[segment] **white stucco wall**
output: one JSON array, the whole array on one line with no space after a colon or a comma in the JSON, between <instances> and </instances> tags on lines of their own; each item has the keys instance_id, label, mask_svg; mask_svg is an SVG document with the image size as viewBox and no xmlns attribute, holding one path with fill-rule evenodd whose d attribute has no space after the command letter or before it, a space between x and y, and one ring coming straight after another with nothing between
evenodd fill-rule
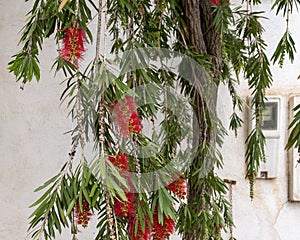
<instances>
[{"instance_id":1,"label":"white stucco wall","mask_svg":"<svg viewBox=\"0 0 300 240\"><path fill-rule=\"evenodd\" d=\"M30 4L17 0L4 1L0 0L0 51L0 79L1 83L0 94L0 203L0 239L8 239L15 240L26 239L28 223L27 218L32 211L27 207L40 195L32 191L38 186L58 171L67 158L70 146L70 137L62 134L72 128L71 120L66 119L67 111L64 105L60 106L59 98L63 87L59 83L64 79L60 76L54 79L53 73L49 73L52 62L56 56L56 49L49 40L45 42L46 53L41 56L42 78L40 83L33 82L25 86L24 92L19 89L21 83L16 83L13 75L8 73L7 66L10 56L16 53L18 40L20 36L16 34L24 24L25 15ZM224 155L224 169L218 173L225 178L236 180L237 184L233 188L233 207L235 224L234 235L238 240L295 240L300 239L300 229L298 225L300 221L300 204L288 202L288 163L287 154L284 150L284 145L287 139L288 111L288 96L293 93L300 93L300 89L297 77L300 73L300 54L296 53L293 65L286 61L283 70L273 66L274 86L267 92L271 95L281 95L283 100L283 110L281 116L282 124L277 178L273 180L258 180L255 185L255 196L254 201L250 201L248 183L244 178L245 169L244 158L245 147L244 143L247 131L246 126L240 130L236 139L231 132L226 138L222 151ZM269 43L269 52L274 51L275 47L284 28L285 21L280 17L274 17L274 12L269 12L272 0L264 0L264 8L271 20L265 22L266 38ZM224 121L224 126L228 127L228 120L231 109L231 101L224 86L220 90L218 110ZM297 28L300 20L300 16L297 12L291 19L291 31L300 52L300 33ZM250 94L243 82L238 90L245 99ZM82 235L80 239L88 239L95 232L91 232L86 235ZM248 120L247 114L243 114L246 124Z\"/></svg>"},{"instance_id":2,"label":"white stucco wall","mask_svg":"<svg viewBox=\"0 0 300 240\"><path fill-rule=\"evenodd\" d=\"M300 35L298 30L300 18L300 14L295 12L290 19L290 29L296 43L298 50L293 65L286 60L282 70L277 66L272 66L272 70L274 82L272 87L266 92L271 96L282 96L282 109L280 117L281 125L279 145L278 172L277 178L272 180L257 180L255 186L255 196L252 202L249 197L249 183L244 179L245 169L245 146L244 144L248 128L249 118L247 113L242 114L246 126L240 130L236 139L231 132L226 139L222 151L224 155L224 169L219 173L222 177L236 180L237 184L233 188L233 208L235 224L234 235L237 239L243 239L251 240L255 239L274 240L295 240L300 239L300 229L296 226L300 219L300 204L296 202L288 202L288 177L289 173L288 168L289 165L287 153L284 149L287 140L288 116L288 102L290 94L300 94L300 87L298 77L300 73L300 56L299 52L300 40ZM270 0L265 0L263 6L257 10L265 10L269 19L264 21L264 26L266 31L265 38L269 45L268 50L270 57L273 52L280 38L285 29L285 20L281 16L275 16L275 12L270 10L274 1ZM229 124L228 118L230 112L231 104L226 89L223 86L220 91L218 111L224 120L224 124L227 128ZM243 82L239 88L239 92L245 100L250 94Z\"/></svg>"},{"instance_id":3,"label":"white stucco wall","mask_svg":"<svg viewBox=\"0 0 300 240\"><path fill-rule=\"evenodd\" d=\"M70 138L62 133L69 130L71 123L65 118L67 110L59 106L59 98L60 92L63 88L59 84L62 79L53 79L53 73L48 74L55 52L55 48L51 51L47 51L47 57L43 56L42 60L43 78L40 84L34 83L27 85L24 91L20 90L20 83L15 83L14 78L7 70L7 62L10 58L17 50L18 39L21 35L17 35L24 23L25 15L30 4L20 1L0 1L0 32L1 36L0 45L1 52L0 63L0 79L1 83L0 94L1 103L0 112L0 149L1 153L0 162L0 211L2 215L0 222L0 239L25 239L28 222L27 218L32 210L27 208L39 195L33 192L34 188L57 172L60 168L67 155L70 142ZM50 46L47 42L45 47Z\"/></svg>"}]
</instances>

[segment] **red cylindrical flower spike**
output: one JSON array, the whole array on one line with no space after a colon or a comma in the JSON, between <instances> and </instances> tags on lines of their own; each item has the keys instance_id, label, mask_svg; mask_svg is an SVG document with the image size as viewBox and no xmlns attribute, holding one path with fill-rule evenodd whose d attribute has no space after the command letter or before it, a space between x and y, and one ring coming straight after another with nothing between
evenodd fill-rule
<instances>
[{"instance_id":1,"label":"red cylindrical flower spike","mask_svg":"<svg viewBox=\"0 0 300 240\"><path fill-rule=\"evenodd\" d=\"M82 209L80 209L80 205L78 201L76 202L75 207L75 216L77 219L77 224L82 225L84 228L87 227L88 223L90 219L91 214L89 206L85 198L83 198L82 201Z\"/></svg>"},{"instance_id":2,"label":"red cylindrical flower spike","mask_svg":"<svg viewBox=\"0 0 300 240\"><path fill-rule=\"evenodd\" d=\"M77 24L73 24L70 28L66 29L64 33L65 35L63 39L63 47L60 51L60 57L66 61L71 63L77 67L78 67L78 60L82 58L85 51L84 45L85 41L85 33L83 29L81 29L77 28Z\"/></svg>"},{"instance_id":3,"label":"red cylindrical flower spike","mask_svg":"<svg viewBox=\"0 0 300 240\"><path fill-rule=\"evenodd\" d=\"M129 221L128 226L128 231L130 239L131 240L150 240L151 236L151 233L149 227L149 223L147 219L145 217L144 222L144 230L142 227L140 222L136 223L136 219L133 219ZM138 224L137 229L137 233L136 230L136 224Z\"/></svg>"},{"instance_id":4,"label":"red cylindrical flower spike","mask_svg":"<svg viewBox=\"0 0 300 240\"><path fill-rule=\"evenodd\" d=\"M187 187L185 179L182 177L180 177L173 182L167 186L167 190L168 189L172 192L179 198L184 199L186 195L187 191Z\"/></svg>"},{"instance_id":5,"label":"red cylindrical flower spike","mask_svg":"<svg viewBox=\"0 0 300 240\"><path fill-rule=\"evenodd\" d=\"M139 133L142 131L142 127L141 120L137 112L137 109L135 99L130 96L126 96L121 100L115 103L113 111L113 117L116 125L119 127L121 136L125 137L132 133L132 132Z\"/></svg>"},{"instance_id":6,"label":"red cylindrical flower spike","mask_svg":"<svg viewBox=\"0 0 300 240\"><path fill-rule=\"evenodd\" d=\"M152 230L153 240L163 240L169 238L173 232L175 228L175 223L173 219L169 217L163 216L163 223L160 223L158 219L158 212L157 208L158 208L156 205L156 209L153 216L153 225Z\"/></svg>"},{"instance_id":7,"label":"red cylindrical flower spike","mask_svg":"<svg viewBox=\"0 0 300 240\"><path fill-rule=\"evenodd\" d=\"M212 7L213 6L215 5L220 6L221 2L221 0L212 0L211 3Z\"/></svg>"}]
</instances>

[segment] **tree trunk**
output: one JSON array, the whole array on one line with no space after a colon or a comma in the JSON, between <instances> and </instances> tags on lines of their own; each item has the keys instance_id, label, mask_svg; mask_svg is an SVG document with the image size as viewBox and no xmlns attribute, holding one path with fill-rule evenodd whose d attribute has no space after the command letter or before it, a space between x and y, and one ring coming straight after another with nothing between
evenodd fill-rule
<instances>
[{"instance_id":1,"label":"tree trunk","mask_svg":"<svg viewBox=\"0 0 300 240\"><path fill-rule=\"evenodd\" d=\"M195 117L194 118L194 126L197 125L197 134L200 134L195 138L200 149L204 142L215 144L216 132L213 125L210 124L211 120L216 114L217 93L219 84L217 79L219 78L221 69L221 44L220 35L213 26L213 17L211 4L211 0L178 0L183 12L183 16L186 26L185 33L188 45L195 49L199 53L204 55L208 54L211 58L207 59L212 63L211 73L202 74L194 77L193 82L200 85L205 88L209 87L209 96L204 96L199 90L194 89L192 96L194 104ZM199 178L190 176L188 184L188 204L190 208L196 214L205 209L206 207L203 200L204 193L208 194L204 181L199 180ZM201 234L203 231L200 221L193 228L192 230L185 233L183 239L186 240L197 240L202 239ZM193 174L193 170L201 168L206 163L205 154L201 151L198 152L200 153L196 156L191 165L191 174ZM208 171L213 171L213 162L210 167L212 168Z\"/></svg>"}]
</instances>

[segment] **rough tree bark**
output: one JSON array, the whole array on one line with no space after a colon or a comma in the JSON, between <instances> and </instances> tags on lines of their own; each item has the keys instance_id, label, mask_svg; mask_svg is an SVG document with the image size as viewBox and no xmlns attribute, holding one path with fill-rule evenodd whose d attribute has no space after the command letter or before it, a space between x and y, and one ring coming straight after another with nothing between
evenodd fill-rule
<instances>
[{"instance_id":1,"label":"rough tree bark","mask_svg":"<svg viewBox=\"0 0 300 240\"><path fill-rule=\"evenodd\" d=\"M194 76L193 81L203 86L209 86L209 98L203 96L202 93L195 89L193 93L193 100L195 108L195 117L200 129L198 131L199 135L197 138L199 149L204 140L215 145L215 130L209 123L207 112L210 111L210 117L216 114L217 93L219 83L218 79L220 75L221 67L221 46L220 33L216 31L213 25L213 17L211 4L211 0L178 0L183 12L183 17L186 25L185 32L187 43L199 53L202 54L206 54L210 56L209 60L212 64L211 73ZM194 213L198 213L205 208L205 205L201 203L201 198L206 190L205 184L198 183L196 178L191 178L190 176L188 187L188 204ZM189 232L185 232L183 239L186 240L198 240L202 238L198 235L201 231L201 223L197 223L196 228ZM191 169L199 169L205 160L205 156L201 155L201 150L200 154L196 156L191 165Z\"/></svg>"}]
</instances>

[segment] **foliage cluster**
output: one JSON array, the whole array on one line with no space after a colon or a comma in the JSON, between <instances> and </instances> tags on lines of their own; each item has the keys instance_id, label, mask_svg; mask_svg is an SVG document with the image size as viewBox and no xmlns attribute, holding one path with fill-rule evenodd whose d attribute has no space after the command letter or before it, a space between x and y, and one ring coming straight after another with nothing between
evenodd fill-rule
<instances>
[{"instance_id":1,"label":"foliage cluster","mask_svg":"<svg viewBox=\"0 0 300 240\"><path fill-rule=\"evenodd\" d=\"M211 27L221 36L221 76L214 75L212 56L201 54L185 42L189 30L182 16L182 7L177 0L111 0L95 2L91 0L73 0L65 1L35 0L27 18L20 40L22 48L9 63L9 69L24 85L33 79L40 80L39 54L42 50L44 38L52 37L56 41L59 54L67 32L75 25L84 32L86 44L96 41L95 57L84 68L78 64L58 56L52 67L63 72L66 78L61 100L66 101L76 125L71 131L72 147L68 159L58 174L35 190L45 192L31 207L36 207L30 218L29 230L34 239L52 239L65 228L70 228L74 240L80 227L76 218L82 211L91 212L98 218L96 239L134 239L141 231L145 233L149 223L156 222L156 227L167 222L176 221L176 228L184 237L195 231L194 239L222 239L221 232L226 231L233 225L230 204L226 198L227 186L214 172L214 167L222 168L223 160L219 151L226 131L210 106L209 101L217 96L210 96L210 87L225 83L232 98L233 112L231 116L230 129L236 132L243 122L238 113L243 110L243 102L235 89L241 75L247 82L252 93L251 106L256 125L246 140L246 176L250 181L250 195L253 199L253 186L260 163L265 160L264 148L265 140L261 127L266 91L272 84L272 76L266 50L267 44L263 38L264 31L261 21L264 17L264 12L252 10L262 3L258 0L243 1L236 8L228 1L220 1L216 5L207 0L213 20ZM111 110L114 106L129 95L138 104L134 110L137 118L152 127L152 133L149 137L140 129L136 131L125 130L122 135ZM288 25L272 57L273 62L282 65L286 55L293 61L295 46ZM128 188L135 193L135 210L134 227L128 228L129 224L123 216L117 216L114 206L116 202L125 202L129 199L127 193ZM210 134L215 135L214 141L203 141L194 148L189 146L199 142L197 123L192 123L193 111L203 114ZM281 11L288 21L291 12L300 5L300 0L276 0L273 7L278 15ZM129 154L130 181L109 159L120 154ZM181 189L174 189L174 173L177 179L180 164L184 165L181 178L190 183L186 200L176 195ZM300 146L299 111L291 125L293 130L287 147ZM174 57L173 51L185 55L179 64L179 75L167 66L167 62ZM195 91L207 102L206 109L200 111L193 103ZM94 143L95 158L87 160L84 150L88 142ZM201 189L201 196L197 196L197 202L189 203L193 189ZM98 20L96 34L89 27L95 16ZM177 96L181 94L189 100L184 104ZM106 45L115 59L108 59ZM191 165L182 160L192 158ZM76 163L78 152L82 152ZM205 83L200 81L204 75ZM181 148L186 143L187 149ZM194 82L189 79L199 79Z\"/></svg>"}]
</instances>

